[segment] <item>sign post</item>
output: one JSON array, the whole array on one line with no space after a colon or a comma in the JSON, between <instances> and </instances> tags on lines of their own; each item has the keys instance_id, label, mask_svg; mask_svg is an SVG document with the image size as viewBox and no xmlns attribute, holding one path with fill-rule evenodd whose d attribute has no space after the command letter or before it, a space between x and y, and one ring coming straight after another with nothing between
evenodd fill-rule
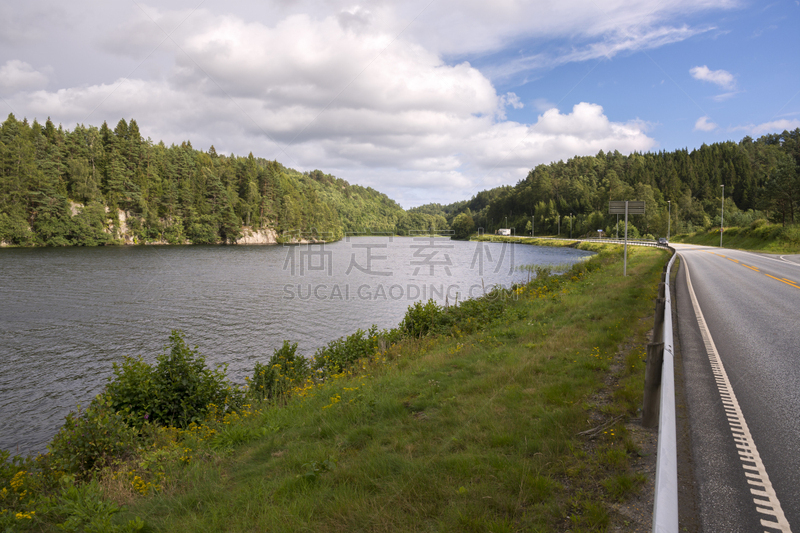
<instances>
[{"instance_id":1,"label":"sign post","mask_svg":"<svg viewBox=\"0 0 800 533\"><path fill-rule=\"evenodd\" d=\"M625 214L625 229L624 260L624 266L623 275L627 276L627 244L628 240L627 236L628 232L628 214L645 214L645 201L629 201L609 201L609 214Z\"/></svg>"}]
</instances>

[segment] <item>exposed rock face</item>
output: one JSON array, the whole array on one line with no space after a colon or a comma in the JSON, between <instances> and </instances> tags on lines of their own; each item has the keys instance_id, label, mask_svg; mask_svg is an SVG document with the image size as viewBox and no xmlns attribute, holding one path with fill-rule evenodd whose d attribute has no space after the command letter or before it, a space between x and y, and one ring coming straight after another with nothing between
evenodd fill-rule
<instances>
[{"instance_id":1,"label":"exposed rock face","mask_svg":"<svg viewBox=\"0 0 800 533\"><path fill-rule=\"evenodd\" d=\"M71 214L73 217L78 215L82 209L83 209L84 205L80 203L72 201L73 200L68 200L68 204L71 212Z\"/></svg>"},{"instance_id":2,"label":"exposed rock face","mask_svg":"<svg viewBox=\"0 0 800 533\"><path fill-rule=\"evenodd\" d=\"M242 228L242 237L237 240L235 244L277 244L277 234L274 229L269 228L257 230L246 226Z\"/></svg>"},{"instance_id":3,"label":"exposed rock face","mask_svg":"<svg viewBox=\"0 0 800 533\"><path fill-rule=\"evenodd\" d=\"M124 210L118 209L118 224L115 224L119 238L123 239L124 244L133 244L134 240L132 236L129 231L127 224L127 214Z\"/></svg>"}]
</instances>

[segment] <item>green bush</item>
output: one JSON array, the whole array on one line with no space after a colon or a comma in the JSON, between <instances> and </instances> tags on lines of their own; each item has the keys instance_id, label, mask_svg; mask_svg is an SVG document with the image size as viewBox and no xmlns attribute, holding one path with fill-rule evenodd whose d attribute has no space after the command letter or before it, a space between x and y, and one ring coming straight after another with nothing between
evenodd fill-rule
<instances>
[{"instance_id":1,"label":"green bush","mask_svg":"<svg viewBox=\"0 0 800 533\"><path fill-rule=\"evenodd\" d=\"M48 446L50 460L54 470L66 472L85 479L93 471L108 465L112 460L126 457L136 449L136 430L127 425L127 418L124 414L113 409L109 400L100 394L85 411L70 412L66 417L65 422Z\"/></svg>"},{"instance_id":2,"label":"green bush","mask_svg":"<svg viewBox=\"0 0 800 533\"><path fill-rule=\"evenodd\" d=\"M203 421L210 405L214 404L221 413L238 409L243 402L243 392L237 387L230 384L226 378L224 365L215 369L208 368L203 357L194 349L187 347L181 332L174 330L170 336L170 350L158 356L155 368L140 359L127 357L121 366L114 364L113 370L114 376L106 387L105 395L112 410L128 412L134 425L139 426L148 421L161 425L184 427L193 422Z\"/></svg>"},{"instance_id":3,"label":"green bush","mask_svg":"<svg viewBox=\"0 0 800 533\"><path fill-rule=\"evenodd\" d=\"M376 352L384 335L378 333L377 326L373 325L368 331L358 330L349 336L340 338L331 342L326 346L317 351L313 360L313 368L319 371L324 375L335 374L346 370L360 359L372 357Z\"/></svg>"},{"instance_id":4,"label":"green bush","mask_svg":"<svg viewBox=\"0 0 800 533\"><path fill-rule=\"evenodd\" d=\"M426 335L434 330L440 321L443 312L443 308L437 304L433 299L429 299L427 302L417 301L409 307L399 327L403 332L412 337L418 338Z\"/></svg>"},{"instance_id":5,"label":"green bush","mask_svg":"<svg viewBox=\"0 0 800 533\"><path fill-rule=\"evenodd\" d=\"M285 340L281 349L275 349L267 364L256 363L253 376L249 381L249 393L258 400L278 398L286 394L292 387L305 381L309 374L309 364L307 359L296 354L297 343L291 344Z\"/></svg>"},{"instance_id":6,"label":"green bush","mask_svg":"<svg viewBox=\"0 0 800 533\"><path fill-rule=\"evenodd\" d=\"M46 455L30 456L25 457L19 456L11 457L10 452L0 449L0 531L6 532L30 529L35 529L41 521L41 517L46 511L49 499L47 495L57 487L57 483L48 464Z\"/></svg>"}]
</instances>

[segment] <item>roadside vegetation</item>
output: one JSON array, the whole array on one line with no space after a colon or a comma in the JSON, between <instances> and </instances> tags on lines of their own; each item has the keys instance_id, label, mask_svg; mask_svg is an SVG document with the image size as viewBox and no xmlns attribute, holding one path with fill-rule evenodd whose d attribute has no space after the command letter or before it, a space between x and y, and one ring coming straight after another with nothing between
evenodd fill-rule
<instances>
[{"instance_id":1,"label":"roadside vegetation","mask_svg":"<svg viewBox=\"0 0 800 533\"><path fill-rule=\"evenodd\" d=\"M448 234L461 240L481 228L487 233L513 228L516 235L565 233L569 227L575 236L615 235L623 222L607 212L609 200L636 200L646 202L645 215L630 216L629 237L652 239L670 234L704 232L719 226L722 204L728 224L744 228L762 217L771 223L794 224L800 207L800 129L702 146L698 149L624 155L616 151L537 165L515 184L478 192L474 197L447 205L427 204L406 210L382 193L315 170L303 173L253 155L218 154L212 145L207 151L195 149L188 140L177 146L142 138L137 121L121 119L116 125L77 125L71 132L47 119L43 124L9 115L0 125L0 246L92 246L127 243L194 244L231 243L258 229L284 243L302 238L334 241L348 234L381 233L407 235L417 232Z\"/></svg>"},{"instance_id":2,"label":"roadside vegetation","mask_svg":"<svg viewBox=\"0 0 800 533\"><path fill-rule=\"evenodd\" d=\"M723 247L774 253L796 254L800 253L800 225L789 225L769 224L765 219L758 219L748 226L744 227L725 227L722 241ZM690 244L720 246L720 231L718 227L709 230L674 236L671 241Z\"/></svg>"},{"instance_id":3,"label":"roadside vegetation","mask_svg":"<svg viewBox=\"0 0 800 533\"><path fill-rule=\"evenodd\" d=\"M565 234L570 227L575 237L596 237L599 229L606 236L622 233L624 222L608 212L609 200L636 200L646 202L645 215L630 216L628 237L649 239L684 233L702 232L719 227L722 207L724 200L724 220L729 226L746 227L761 218L775 224L795 224L800 210L800 129L762 135L756 139L747 136L737 143L729 141L704 145L696 149L625 154L599 151L595 156L576 156L569 159L536 166L513 186L506 185L479 192L470 199L447 205L427 204L416 209L431 215L442 214L450 225L456 238L464 238L481 228L489 235L500 229L513 229L514 235L548 235Z\"/></svg>"},{"instance_id":4,"label":"roadside vegetation","mask_svg":"<svg viewBox=\"0 0 800 533\"><path fill-rule=\"evenodd\" d=\"M297 353L297 345L287 342L256 368L245 387L228 382L223 368L210 369L177 331L153 366L131 357L116 366L105 391L87 407L70 414L45 455L31 458L0 456L0 531L75 531L602 531L625 521L614 509L637 495L646 478L630 466L640 452L625 424L639 416L643 383L645 345L660 273L668 257L661 249L629 248L628 277L621 277L621 248L590 244L581 247L600 253L559 273L544 267L531 267L532 281L508 289L492 288L482 297L445 308L431 301L414 303L396 329L378 331L375 327L334 341L309 358Z\"/></svg>"}]
</instances>

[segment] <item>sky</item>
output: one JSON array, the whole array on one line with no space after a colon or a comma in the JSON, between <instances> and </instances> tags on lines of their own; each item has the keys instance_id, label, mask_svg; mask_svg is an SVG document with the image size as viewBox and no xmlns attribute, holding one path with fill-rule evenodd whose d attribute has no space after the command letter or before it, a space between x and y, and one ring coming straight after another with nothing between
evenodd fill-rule
<instances>
[{"instance_id":1,"label":"sky","mask_svg":"<svg viewBox=\"0 0 800 533\"><path fill-rule=\"evenodd\" d=\"M251 1L171 0L157 2L92 0L4 2L0 2L0 120L12 113L19 119L51 120L67 129L135 119L144 137L170 145L189 140L196 149L273 159L300 171L318 170L385 193L406 208L433 202L445 204L470 198L483 189L518 183L536 165L615 149L622 153L681 149L800 128L800 0L765 3L746 0L564 0L556 1L480 0L379 0L371 2L296 0Z\"/></svg>"}]
</instances>

